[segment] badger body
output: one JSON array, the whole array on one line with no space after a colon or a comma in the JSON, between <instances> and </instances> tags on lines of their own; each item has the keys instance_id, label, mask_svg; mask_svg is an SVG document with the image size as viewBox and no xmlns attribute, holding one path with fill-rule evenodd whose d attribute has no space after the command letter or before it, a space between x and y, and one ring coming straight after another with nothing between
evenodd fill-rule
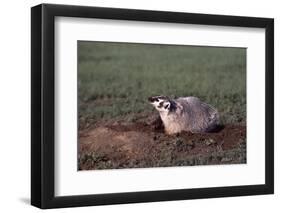
<instances>
[{"instance_id":1,"label":"badger body","mask_svg":"<svg viewBox=\"0 0 281 213\"><path fill-rule=\"evenodd\" d=\"M155 96L148 99L153 106L159 111L160 116L165 128L165 132L168 134L172 134L179 133L183 131L189 131L195 133L199 133L210 132L216 129L219 124L219 115L217 110L210 105L203 102L197 97L182 97L175 99L171 99L166 96Z\"/></svg>"}]
</instances>

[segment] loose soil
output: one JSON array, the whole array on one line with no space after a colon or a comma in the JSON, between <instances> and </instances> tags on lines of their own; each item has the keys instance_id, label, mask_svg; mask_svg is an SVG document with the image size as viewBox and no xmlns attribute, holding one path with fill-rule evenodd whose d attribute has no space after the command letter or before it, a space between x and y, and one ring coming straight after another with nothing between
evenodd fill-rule
<instances>
[{"instance_id":1,"label":"loose soil","mask_svg":"<svg viewBox=\"0 0 281 213\"><path fill-rule=\"evenodd\" d=\"M242 124L230 125L226 125L222 127L215 132L211 133L197 133L185 132L175 135L165 135L161 120L157 119L149 124L145 122L127 123L100 123L91 129L85 130L79 132L78 160L78 170L104 169L134 168L180 166L209 165L216 164L229 164L246 163L246 126Z\"/></svg>"}]
</instances>

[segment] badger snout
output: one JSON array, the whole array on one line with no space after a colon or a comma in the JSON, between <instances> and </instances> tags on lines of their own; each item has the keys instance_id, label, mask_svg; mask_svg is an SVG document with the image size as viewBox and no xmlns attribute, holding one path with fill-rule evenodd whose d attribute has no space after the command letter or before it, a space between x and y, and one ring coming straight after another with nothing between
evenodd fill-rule
<instances>
[{"instance_id":1,"label":"badger snout","mask_svg":"<svg viewBox=\"0 0 281 213\"><path fill-rule=\"evenodd\" d=\"M156 98L154 97L148 97L148 101L152 103L156 101Z\"/></svg>"}]
</instances>

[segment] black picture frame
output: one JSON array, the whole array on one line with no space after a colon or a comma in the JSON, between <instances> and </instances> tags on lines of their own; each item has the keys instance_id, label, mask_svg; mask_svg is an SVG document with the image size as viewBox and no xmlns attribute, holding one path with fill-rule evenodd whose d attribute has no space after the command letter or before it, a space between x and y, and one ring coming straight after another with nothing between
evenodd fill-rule
<instances>
[{"instance_id":1,"label":"black picture frame","mask_svg":"<svg viewBox=\"0 0 281 213\"><path fill-rule=\"evenodd\" d=\"M186 13L155 11L123 9L119 9L96 7L58 5L48 4L42 4L31 8L31 204L37 207L45 209L50 208L70 207L113 204L132 203L162 201L205 198L214 198L223 197L268 194L274 193L274 20L270 18L265 18L230 16ZM265 66L266 103L265 154L265 184L257 185L235 186L230 186L209 188L185 189L121 193L65 196L55 197L54 192L55 186L54 155L55 105L54 94L55 96L54 73L54 21L57 16L69 17L92 18L139 21L170 23L192 24L226 26L248 27L253 28L264 28L266 33Z\"/></svg>"}]
</instances>

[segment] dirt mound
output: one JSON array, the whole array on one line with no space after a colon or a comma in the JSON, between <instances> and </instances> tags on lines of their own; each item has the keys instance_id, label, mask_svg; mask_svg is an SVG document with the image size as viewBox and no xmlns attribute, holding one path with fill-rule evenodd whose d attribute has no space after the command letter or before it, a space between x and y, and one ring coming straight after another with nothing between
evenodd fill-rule
<instances>
[{"instance_id":1,"label":"dirt mound","mask_svg":"<svg viewBox=\"0 0 281 213\"><path fill-rule=\"evenodd\" d=\"M170 136L165 134L162 126L157 119L152 125L147 123L119 124L109 124L98 126L91 130L80 132L79 139L79 151L78 162L80 170L99 169L129 168L169 166L194 165L224 164L229 163L246 163L246 127L242 125L227 125L218 132L210 133L195 133L185 132L175 135Z\"/></svg>"}]
</instances>

